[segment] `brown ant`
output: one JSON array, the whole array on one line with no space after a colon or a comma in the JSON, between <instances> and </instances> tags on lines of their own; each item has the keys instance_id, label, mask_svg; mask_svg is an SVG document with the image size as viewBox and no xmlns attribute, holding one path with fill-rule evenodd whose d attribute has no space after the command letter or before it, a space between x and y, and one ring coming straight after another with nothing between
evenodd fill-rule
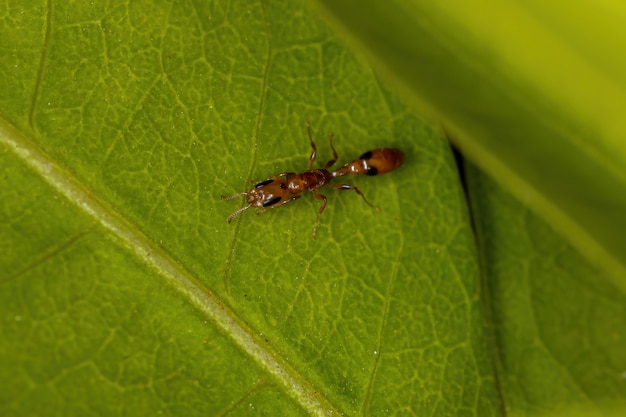
<instances>
[{"instance_id":1,"label":"brown ant","mask_svg":"<svg viewBox=\"0 0 626 417\"><path fill-rule=\"evenodd\" d=\"M368 205L378 210L378 208L371 204L357 187L346 184L330 184L331 179L349 174L364 174L370 176L380 175L392 171L403 164L405 157L404 153L398 149L388 148L375 149L364 153L357 159L332 172L327 170L338 160L338 155L332 143L333 133L329 135L330 146L333 152L333 158L326 163L322 169L311 169L316 159L317 146L312 138L310 124L306 122L306 127L311 146L313 150L309 158L307 170L300 174L289 172L279 173L264 181L258 183L249 191L221 197L225 201L241 196L246 196L248 204L231 214L227 219L228 224L239 214L251 207L258 207L257 215L268 209L278 207L300 198L303 192L310 191L316 199L323 200L313 228L313 239L316 239L316 230L320 217L327 205L327 197L317 192L320 187L330 187L340 190L353 190L363 198Z\"/></svg>"}]
</instances>

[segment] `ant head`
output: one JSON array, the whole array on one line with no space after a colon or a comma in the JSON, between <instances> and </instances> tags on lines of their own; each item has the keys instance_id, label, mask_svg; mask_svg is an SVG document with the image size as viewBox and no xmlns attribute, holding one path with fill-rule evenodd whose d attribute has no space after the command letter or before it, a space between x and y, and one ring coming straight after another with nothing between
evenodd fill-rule
<instances>
[{"instance_id":1,"label":"ant head","mask_svg":"<svg viewBox=\"0 0 626 417\"><path fill-rule=\"evenodd\" d=\"M278 180L270 179L255 185L255 187L245 194L251 206L262 208L271 208L283 204L285 199L289 197L290 193L286 183Z\"/></svg>"}]
</instances>

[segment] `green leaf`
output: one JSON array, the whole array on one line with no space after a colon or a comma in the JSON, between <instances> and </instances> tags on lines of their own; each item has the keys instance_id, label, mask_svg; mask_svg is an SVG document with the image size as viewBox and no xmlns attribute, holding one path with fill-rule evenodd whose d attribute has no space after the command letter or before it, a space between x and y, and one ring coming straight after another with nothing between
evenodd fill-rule
<instances>
[{"instance_id":1,"label":"green leaf","mask_svg":"<svg viewBox=\"0 0 626 417\"><path fill-rule=\"evenodd\" d=\"M623 331L626 320L626 297L548 225L486 175L470 165L467 175L479 244L481 250L486 296L484 300L491 314L490 325L493 335L500 386L504 401L513 416L563 416L580 415L591 416L622 415L626 407L626 336Z\"/></svg>"},{"instance_id":2,"label":"green leaf","mask_svg":"<svg viewBox=\"0 0 626 417\"><path fill-rule=\"evenodd\" d=\"M626 290L626 138L623 120L626 106L626 67L622 52L625 39L623 28L626 17L626 8L620 0L609 0L600 4L580 2L566 7L560 2L487 0L459 5L456 1L333 1L320 1L328 12L368 54L376 65L402 85L407 95L445 125L452 138L468 156L553 226L598 267L606 271L622 291Z\"/></svg>"},{"instance_id":3,"label":"green leaf","mask_svg":"<svg viewBox=\"0 0 626 417\"><path fill-rule=\"evenodd\" d=\"M0 414L5 415L351 415L411 414L416 415L497 415L500 407L481 311L478 261L466 206L452 155L443 135L408 108L304 5L295 1L195 3L156 1L123 3L8 3L0 27L0 179L0 241L3 245L0 257ZM330 202L320 221L317 242L310 237L320 202L310 197L258 217L246 212L230 226L225 218L241 204L218 197L249 189L249 180L261 180L281 171L303 171L310 151L303 122L311 122L322 162L331 155L326 136L331 130L343 164L368 149L389 145L403 149L408 157L400 170L380 177L349 178L382 212L373 211L354 193L325 192Z\"/></svg>"},{"instance_id":4,"label":"green leaf","mask_svg":"<svg viewBox=\"0 0 626 417\"><path fill-rule=\"evenodd\" d=\"M456 166L441 129L423 120L320 20L315 11L298 2L157 2L7 4L0 29L0 110L0 350L0 415L389 415L587 415L623 412L625 395L624 296L619 275L614 286L565 241L506 192L472 168L467 174L475 235ZM331 156L327 135L331 131L342 164L372 147L399 147L408 155L404 167L382 177L345 177L382 210L368 208L356 193L324 192L330 202L319 223L317 242L310 238L320 202L309 196L258 217L247 211L228 226L225 218L244 202L220 200L219 196L248 190L251 180L261 180L282 171L303 171L310 153L304 122L312 123L320 166ZM408 67L435 95L423 98L430 110L456 105L444 118L448 123L468 105L457 84L439 85L448 72L462 81L467 68L442 55L444 63L431 59ZM400 40L414 46L412 13L403 13L404 24L385 25L389 63L400 69L414 57L390 47ZM487 111L445 126L461 144L472 143L468 128L498 129ZM497 166L504 182L517 180L514 160L487 158L486 168ZM594 154L570 152L556 158L555 168L579 158L589 163ZM365 24L371 16L366 2L356 15ZM584 251L591 260L607 255L607 244L598 252ZM377 50L373 38L361 37L367 51ZM507 87L507 94L525 90L523 84ZM572 216L552 223L560 229ZM443 77L423 77L423 69ZM512 109L497 105L508 118ZM606 268L614 274L615 256ZM613 171L606 184L620 179ZM480 94L468 97L480 104ZM578 249L587 243L573 239Z\"/></svg>"}]
</instances>

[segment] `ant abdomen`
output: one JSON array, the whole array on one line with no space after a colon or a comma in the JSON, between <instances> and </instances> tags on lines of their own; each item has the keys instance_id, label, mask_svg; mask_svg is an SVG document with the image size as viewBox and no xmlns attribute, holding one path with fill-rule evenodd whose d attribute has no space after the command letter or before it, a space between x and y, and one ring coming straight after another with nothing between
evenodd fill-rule
<instances>
[{"instance_id":1,"label":"ant abdomen","mask_svg":"<svg viewBox=\"0 0 626 417\"><path fill-rule=\"evenodd\" d=\"M365 152L357 159L336 170L333 174L334 177L342 176L348 174L362 174L370 176L382 175L396 169L402 165L406 157L403 152L394 148L380 148Z\"/></svg>"},{"instance_id":2,"label":"ant abdomen","mask_svg":"<svg viewBox=\"0 0 626 417\"><path fill-rule=\"evenodd\" d=\"M405 156L403 152L394 148L379 148L365 153L358 158L364 163L366 172L365 175L373 176L374 175L381 175L394 170L401 166L404 162Z\"/></svg>"}]
</instances>

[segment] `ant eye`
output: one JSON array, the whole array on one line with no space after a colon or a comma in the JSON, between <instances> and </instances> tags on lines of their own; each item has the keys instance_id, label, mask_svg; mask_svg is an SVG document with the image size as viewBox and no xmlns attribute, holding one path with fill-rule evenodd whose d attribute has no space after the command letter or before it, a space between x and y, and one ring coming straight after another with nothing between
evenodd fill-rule
<instances>
[{"instance_id":1,"label":"ant eye","mask_svg":"<svg viewBox=\"0 0 626 417\"><path fill-rule=\"evenodd\" d=\"M269 207L274 205L281 201L281 197L275 197L270 200L266 201L263 203L263 207Z\"/></svg>"},{"instance_id":2,"label":"ant eye","mask_svg":"<svg viewBox=\"0 0 626 417\"><path fill-rule=\"evenodd\" d=\"M255 187L255 188L259 188L269 184L273 182L275 180L271 179L269 179L262 182L256 184Z\"/></svg>"}]
</instances>

